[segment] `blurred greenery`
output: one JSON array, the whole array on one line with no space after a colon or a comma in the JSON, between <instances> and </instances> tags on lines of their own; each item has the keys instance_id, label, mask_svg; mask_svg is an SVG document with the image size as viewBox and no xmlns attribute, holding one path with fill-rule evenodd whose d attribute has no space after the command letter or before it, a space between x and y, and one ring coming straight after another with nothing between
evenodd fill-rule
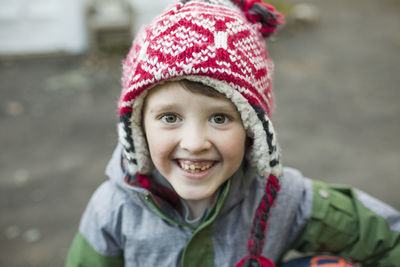
<instances>
[{"instance_id":1,"label":"blurred greenery","mask_svg":"<svg viewBox=\"0 0 400 267\"><path fill-rule=\"evenodd\" d=\"M284 14L286 16L290 15L291 10L292 6L292 5L287 2L288 1L277 0L264 0L263 2L273 5L279 12Z\"/></svg>"}]
</instances>

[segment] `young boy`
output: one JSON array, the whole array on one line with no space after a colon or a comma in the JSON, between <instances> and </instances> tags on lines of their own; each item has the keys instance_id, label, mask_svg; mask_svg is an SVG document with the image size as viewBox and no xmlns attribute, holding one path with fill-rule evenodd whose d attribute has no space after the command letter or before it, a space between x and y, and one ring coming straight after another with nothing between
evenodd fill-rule
<instances>
[{"instance_id":1,"label":"young boy","mask_svg":"<svg viewBox=\"0 0 400 267\"><path fill-rule=\"evenodd\" d=\"M119 103L119 143L106 170L110 180L101 185L92 197L82 218L79 230L69 253L66 266L275 266L289 249L296 249L302 252L329 252L361 263L365 266L399 266L400 254L400 213L359 190L346 186L331 186L305 178L296 169L282 168L276 136L270 119L274 102L271 84L273 64L268 55L263 38L273 32L283 18L274 8L259 1L187 0L174 4L139 33L123 65L123 86Z\"/></svg>"}]
</instances>

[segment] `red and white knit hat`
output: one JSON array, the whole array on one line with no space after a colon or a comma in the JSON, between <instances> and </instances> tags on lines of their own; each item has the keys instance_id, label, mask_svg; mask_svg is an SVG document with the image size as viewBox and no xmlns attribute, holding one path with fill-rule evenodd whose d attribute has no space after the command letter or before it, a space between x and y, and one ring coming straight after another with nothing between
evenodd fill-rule
<instances>
[{"instance_id":1,"label":"red and white knit hat","mask_svg":"<svg viewBox=\"0 0 400 267\"><path fill-rule=\"evenodd\" d=\"M271 172L279 178L281 171L275 134L269 118L274 108L274 99L271 82L273 71L273 62L268 56L263 36L270 34L282 20L282 16L271 6L256 0L245 1L237 0L239 7L230 1L224 0L179 1L140 30L123 64L122 91L119 102L119 113L120 117L119 134L120 141L123 145L128 171L132 174L138 173L149 174L153 168L141 125L141 114L143 101L148 89L163 81L185 79L203 83L226 95L236 106L241 114L243 123L248 135L253 138L253 145L247 156L251 163L256 166L260 175L268 177Z\"/></svg>"},{"instance_id":2,"label":"red and white knit hat","mask_svg":"<svg viewBox=\"0 0 400 267\"><path fill-rule=\"evenodd\" d=\"M184 79L200 82L213 88L223 94L235 104L240 114L248 136L254 141L246 156L249 162L257 168L258 174L270 179L266 189L265 203L261 203L254 220L252 236L260 231L264 232L266 223L259 224L257 220L265 220L268 215L268 207L272 204L279 186L276 180L281 174L278 144L270 118L274 108L274 98L272 90L273 63L267 52L264 37L274 32L277 25L283 23L283 16L275 11L273 7L264 3L260 0L181 0L165 11L138 33L123 65L122 90L119 102L119 139L123 145L127 171L131 174L150 174L154 169L146 143L141 121L143 101L149 89L162 82ZM255 240L251 238L249 242L250 256L240 263L248 262L254 258L265 267L267 262L257 258L262 250L263 240Z\"/></svg>"}]
</instances>

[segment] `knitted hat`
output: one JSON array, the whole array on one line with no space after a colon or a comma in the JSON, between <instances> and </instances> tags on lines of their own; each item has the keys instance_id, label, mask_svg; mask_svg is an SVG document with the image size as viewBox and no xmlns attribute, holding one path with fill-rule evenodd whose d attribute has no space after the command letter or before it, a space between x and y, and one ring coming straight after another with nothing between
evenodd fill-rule
<instances>
[{"instance_id":1,"label":"knitted hat","mask_svg":"<svg viewBox=\"0 0 400 267\"><path fill-rule=\"evenodd\" d=\"M253 238L259 230L264 233L269 210L280 187L276 180L281 174L278 145L270 117L274 108L274 99L272 88L273 63L267 53L264 37L274 32L277 25L283 23L283 16L275 11L273 7L264 3L260 0L181 0L173 5L141 30L137 35L123 65L122 90L119 102L119 140L123 144L127 170L131 175L138 174L143 175L150 174L154 169L142 127L142 110L144 99L149 89L162 82L185 79L200 82L213 88L223 94L234 103L240 113L247 136L251 137L253 142L246 155L249 163L256 167L258 174L269 180L264 201L260 206L255 217L249 247L250 255L239 264L257 262L265 267L267 259L260 258L264 238L258 241Z\"/></svg>"}]
</instances>

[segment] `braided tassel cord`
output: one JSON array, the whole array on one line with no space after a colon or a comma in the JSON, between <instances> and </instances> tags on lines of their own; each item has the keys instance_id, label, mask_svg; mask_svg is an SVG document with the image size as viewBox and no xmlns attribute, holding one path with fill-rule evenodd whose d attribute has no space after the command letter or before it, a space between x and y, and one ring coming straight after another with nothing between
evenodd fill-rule
<instances>
[{"instance_id":1,"label":"braided tassel cord","mask_svg":"<svg viewBox=\"0 0 400 267\"><path fill-rule=\"evenodd\" d=\"M267 221L269 217L269 213L270 209L273 205L280 187L276 177L271 174L266 185L265 194L258 207L255 215L253 221L253 225L251 230L251 234L250 238L248 242L248 249L249 255L242 259L235 267L276 267L269 259L264 257L261 255L264 245L265 241L265 237L267 225Z\"/></svg>"}]
</instances>

